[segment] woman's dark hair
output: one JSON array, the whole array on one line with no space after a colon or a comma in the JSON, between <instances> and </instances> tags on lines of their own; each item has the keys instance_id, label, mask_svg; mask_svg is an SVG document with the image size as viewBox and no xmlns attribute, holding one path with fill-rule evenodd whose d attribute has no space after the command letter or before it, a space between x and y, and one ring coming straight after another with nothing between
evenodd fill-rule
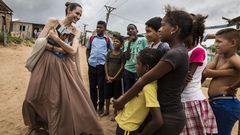
<instances>
[{"instance_id":1,"label":"woman's dark hair","mask_svg":"<svg viewBox=\"0 0 240 135\"><path fill-rule=\"evenodd\" d=\"M66 2L65 5L66 7L65 12L67 16L68 11L72 11L78 7L79 7L83 8L82 7L80 4L76 3L72 2L74 3L70 2Z\"/></svg>"},{"instance_id":2,"label":"woman's dark hair","mask_svg":"<svg viewBox=\"0 0 240 135\"><path fill-rule=\"evenodd\" d=\"M158 32L159 28L161 27L161 23L162 19L161 17L154 17L150 19L144 24L149 27L150 27L157 32Z\"/></svg>"},{"instance_id":3,"label":"woman's dark hair","mask_svg":"<svg viewBox=\"0 0 240 135\"><path fill-rule=\"evenodd\" d=\"M149 67L150 69L154 67L159 61L160 60L162 55L161 56L161 52L158 49L146 48L142 50L141 50L138 55L137 58L142 64L143 65L149 65Z\"/></svg>"},{"instance_id":4,"label":"woman's dark hair","mask_svg":"<svg viewBox=\"0 0 240 135\"><path fill-rule=\"evenodd\" d=\"M197 15L191 14L193 18L193 22L192 33L192 38L193 40L192 45L194 46L202 42L203 38L203 36L205 28L205 19L209 16L205 16L198 14Z\"/></svg>"},{"instance_id":5,"label":"woman's dark hair","mask_svg":"<svg viewBox=\"0 0 240 135\"><path fill-rule=\"evenodd\" d=\"M192 31L193 21L193 20L190 14L182 10L179 10L175 8L170 6L166 6L165 8L166 12L166 15L165 15L167 22L171 24L173 26L178 26L180 31L179 32L179 38L183 40L188 36L190 35Z\"/></svg>"}]
</instances>

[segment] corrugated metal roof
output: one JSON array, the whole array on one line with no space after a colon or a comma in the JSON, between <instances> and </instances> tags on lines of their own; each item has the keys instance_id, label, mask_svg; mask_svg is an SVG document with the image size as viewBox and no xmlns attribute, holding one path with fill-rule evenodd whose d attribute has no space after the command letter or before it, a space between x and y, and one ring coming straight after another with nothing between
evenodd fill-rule
<instances>
[{"instance_id":1,"label":"corrugated metal roof","mask_svg":"<svg viewBox=\"0 0 240 135\"><path fill-rule=\"evenodd\" d=\"M22 23L27 24L40 25L44 26L46 24L34 23L30 22L22 21L18 19L16 20L11 21L14 23Z\"/></svg>"}]
</instances>

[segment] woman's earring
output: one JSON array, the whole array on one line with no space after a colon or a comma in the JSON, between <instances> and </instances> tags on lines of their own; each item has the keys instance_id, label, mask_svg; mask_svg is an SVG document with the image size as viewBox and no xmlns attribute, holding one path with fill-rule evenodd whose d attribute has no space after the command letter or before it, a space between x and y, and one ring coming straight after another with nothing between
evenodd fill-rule
<instances>
[{"instance_id":1,"label":"woman's earring","mask_svg":"<svg viewBox=\"0 0 240 135\"><path fill-rule=\"evenodd\" d=\"M173 35L173 32L170 32L171 35Z\"/></svg>"}]
</instances>

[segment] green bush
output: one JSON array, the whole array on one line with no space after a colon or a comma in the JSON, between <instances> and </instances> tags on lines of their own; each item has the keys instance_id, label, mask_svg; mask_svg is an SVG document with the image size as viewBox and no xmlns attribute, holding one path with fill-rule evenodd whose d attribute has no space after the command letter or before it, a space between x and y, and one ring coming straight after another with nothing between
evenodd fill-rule
<instances>
[{"instance_id":1,"label":"green bush","mask_svg":"<svg viewBox=\"0 0 240 135\"><path fill-rule=\"evenodd\" d=\"M24 39L20 39L19 37L13 37L9 35L7 35L7 43L12 43L21 44L23 40ZM0 33L0 42L2 42L3 44L4 40L4 34L2 33Z\"/></svg>"},{"instance_id":2,"label":"green bush","mask_svg":"<svg viewBox=\"0 0 240 135\"><path fill-rule=\"evenodd\" d=\"M36 40L35 38L32 38L28 39L30 43L34 44Z\"/></svg>"},{"instance_id":3,"label":"green bush","mask_svg":"<svg viewBox=\"0 0 240 135\"><path fill-rule=\"evenodd\" d=\"M21 44L23 41L24 40L18 37L16 37L9 36L8 35L7 40L8 43L12 43Z\"/></svg>"},{"instance_id":4,"label":"green bush","mask_svg":"<svg viewBox=\"0 0 240 135\"><path fill-rule=\"evenodd\" d=\"M4 43L2 42L4 42L4 37L3 33L0 32L0 42Z\"/></svg>"}]
</instances>

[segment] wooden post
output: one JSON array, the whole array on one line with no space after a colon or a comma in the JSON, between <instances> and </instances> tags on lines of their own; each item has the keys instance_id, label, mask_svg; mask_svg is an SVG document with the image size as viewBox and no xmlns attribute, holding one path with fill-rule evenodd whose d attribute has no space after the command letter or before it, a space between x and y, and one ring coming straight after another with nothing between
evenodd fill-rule
<instances>
[{"instance_id":1,"label":"wooden post","mask_svg":"<svg viewBox=\"0 0 240 135\"><path fill-rule=\"evenodd\" d=\"M6 29L6 25L4 25L3 28L4 41L4 46L8 45L7 44L7 36Z\"/></svg>"}]
</instances>

